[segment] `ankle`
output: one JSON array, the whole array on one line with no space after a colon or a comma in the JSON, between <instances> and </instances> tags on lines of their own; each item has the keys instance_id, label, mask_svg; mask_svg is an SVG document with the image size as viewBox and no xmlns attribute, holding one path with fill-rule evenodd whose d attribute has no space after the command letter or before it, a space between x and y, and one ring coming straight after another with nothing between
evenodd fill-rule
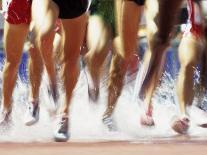
<instances>
[{"instance_id":1,"label":"ankle","mask_svg":"<svg viewBox=\"0 0 207 155\"><path fill-rule=\"evenodd\" d=\"M10 104L6 104L2 103L0 107L1 110L3 111L7 111L7 112L11 110L11 105Z\"/></svg>"},{"instance_id":2,"label":"ankle","mask_svg":"<svg viewBox=\"0 0 207 155\"><path fill-rule=\"evenodd\" d=\"M31 104L35 106L39 104L39 99L35 98L37 99L34 98L30 98L32 99L29 99L29 104Z\"/></svg>"}]
</instances>

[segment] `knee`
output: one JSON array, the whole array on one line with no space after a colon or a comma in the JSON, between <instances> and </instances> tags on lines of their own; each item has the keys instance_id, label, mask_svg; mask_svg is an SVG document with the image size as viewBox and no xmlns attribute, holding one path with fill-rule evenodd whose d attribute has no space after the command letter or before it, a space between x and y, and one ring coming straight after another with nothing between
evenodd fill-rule
<instances>
[{"instance_id":1,"label":"knee","mask_svg":"<svg viewBox=\"0 0 207 155\"><path fill-rule=\"evenodd\" d=\"M168 47L169 47L170 43L170 36L164 35L160 35L159 33L155 33L153 36L151 42L150 40L150 45L149 45L151 49L150 52L152 49L152 54L156 54L156 52L159 52L159 55L163 55ZM155 50L157 49L158 51Z\"/></svg>"},{"instance_id":2,"label":"knee","mask_svg":"<svg viewBox=\"0 0 207 155\"><path fill-rule=\"evenodd\" d=\"M9 58L10 59L6 58L5 65L4 66L5 68L9 68L9 70L16 70L17 69L19 65L19 61L18 60Z\"/></svg>"},{"instance_id":3,"label":"knee","mask_svg":"<svg viewBox=\"0 0 207 155\"><path fill-rule=\"evenodd\" d=\"M31 58L35 58L36 52L37 52L35 47L33 43L30 43L29 48L28 50Z\"/></svg>"},{"instance_id":4,"label":"knee","mask_svg":"<svg viewBox=\"0 0 207 155\"><path fill-rule=\"evenodd\" d=\"M28 51L29 51L30 57L33 61L34 60L40 61L41 59L41 57L38 49L35 45L31 43Z\"/></svg>"},{"instance_id":5,"label":"knee","mask_svg":"<svg viewBox=\"0 0 207 155\"><path fill-rule=\"evenodd\" d=\"M13 68L19 67L18 66L21 60L21 52L19 53L15 51L14 53L14 49L13 51L12 49L10 53L9 51L11 50L8 50L7 51L7 55L5 59L5 65L8 66L9 66Z\"/></svg>"},{"instance_id":6,"label":"knee","mask_svg":"<svg viewBox=\"0 0 207 155\"><path fill-rule=\"evenodd\" d=\"M119 61L126 61L124 62L130 61L130 60L132 57L135 51L131 50L133 49L128 47L130 46L127 46L123 47L122 42L120 37L119 36L117 37L113 40L113 47L114 53L115 53L113 57L114 57L114 60L118 62Z\"/></svg>"},{"instance_id":7,"label":"knee","mask_svg":"<svg viewBox=\"0 0 207 155\"><path fill-rule=\"evenodd\" d=\"M167 34L163 33L165 34L161 34L160 32L156 32L158 33L155 33L154 38L155 43L159 45L169 46L171 36L170 38L170 34L165 33Z\"/></svg>"},{"instance_id":8,"label":"knee","mask_svg":"<svg viewBox=\"0 0 207 155\"><path fill-rule=\"evenodd\" d=\"M51 30L46 29L42 29L39 33L39 42L40 48L48 48L48 45L52 45L53 39L54 39L53 36L54 32Z\"/></svg>"},{"instance_id":9,"label":"knee","mask_svg":"<svg viewBox=\"0 0 207 155\"><path fill-rule=\"evenodd\" d=\"M124 59L117 54L113 56L112 69L110 75L111 73L110 78L113 84L114 83L116 85L122 85L122 84L124 77L125 74L127 69L128 63L124 60L126 59Z\"/></svg>"},{"instance_id":10,"label":"knee","mask_svg":"<svg viewBox=\"0 0 207 155\"><path fill-rule=\"evenodd\" d=\"M78 70L78 65L79 67L78 62L79 61L74 62L76 61L70 61L70 59L66 59L68 60L63 61L62 65L63 69L64 72L67 73L72 74Z\"/></svg>"},{"instance_id":11,"label":"knee","mask_svg":"<svg viewBox=\"0 0 207 155\"><path fill-rule=\"evenodd\" d=\"M196 62L193 60L187 60L189 61L182 62L180 63L181 67L181 69L184 73L193 72L194 72L196 66Z\"/></svg>"}]
</instances>

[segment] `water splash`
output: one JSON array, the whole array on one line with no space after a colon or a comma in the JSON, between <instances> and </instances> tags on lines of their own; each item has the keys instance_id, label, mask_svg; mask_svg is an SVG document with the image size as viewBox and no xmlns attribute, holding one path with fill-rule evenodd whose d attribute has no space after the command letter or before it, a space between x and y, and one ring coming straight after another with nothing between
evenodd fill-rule
<instances>
[{"instance_id":1,"label":"water splash","mask_svg":"<svg viewBox=\"0 0 207 155\"><path fill-rule=\"evenodd\" d=\"M125 86L121 95L118 101L116 109L113 116L119 131L111 133L102 125L102 115L106 107L107 91L105 86L105 82L103 82L100 92L101 95L97 104L93 104L89 102L87 91L87 84L85 75L82 69L76 88L75 88L70 110L70 114L71 140L75 141L78 140L97 141L104 140L124 140L137 141L145 139L149 140L159 138L168 138L172 139L177 134L172 131L170 124L171 125L172 118L179 113L178 105L176 100L175 85L175 80L169 73L165 73L163 77L162 83L156 92L153 98L154 108L154 117L156 126L152 128L141 127L139 120L142 112L142 107L140 107L141 100L137 99L132 101L131 97L134 89L135 80L133 80ZM55 117L50 115L49 111L51 110L51 100L47 94L47 78L44 74L42 85L41 83L40 98L40 120L36 125L29 127L25 126L23 122L26 108L26 104L28 97L29 88L28 83L22 82L21 78L18 78L17 84L14 91L13 98L13 104L14 108L12 113L13 123L10 132L0 132L0 142L6 141L15 142L30 142L39 141L44 142L53 141L53 130L55 126ZM189 134L196 137L207 137L207 130L197 127L195 121L191 121L192 125ZM60 96L59 104L63 102L63 96ZM2 72L0 72L0 79L2 79ZM2 87L2 82L0 81L1 89ZM191 111L196 111L195 109Z\"/></svg>"}]
</instances>

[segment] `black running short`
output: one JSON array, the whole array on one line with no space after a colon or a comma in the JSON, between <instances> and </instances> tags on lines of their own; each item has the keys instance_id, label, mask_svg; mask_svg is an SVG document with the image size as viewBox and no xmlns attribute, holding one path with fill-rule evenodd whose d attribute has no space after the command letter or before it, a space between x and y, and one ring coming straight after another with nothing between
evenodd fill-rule
<instances>
[{"instance_id":1,"label":"black running short","mask_svg":"<svg viewBox=\"0 0 207 155\"><path fill-rule=\"evenodd\" d=\"M130 0L128 1L133 1L138 5L144 5L145 1L146 0Z\"/></svg>"},{"instance_id":2,"label":"black running short","mask_svg":"<svg viewBox=\"0 0 207 155\"><path fill-rule=\"evenodd\" d=\"M85 12L86 12L88 5L88 0L52 0L58 5L59 9L59 18L64 19L71 19L77 17L81 15Z\"/></svg>"}]
</instances>

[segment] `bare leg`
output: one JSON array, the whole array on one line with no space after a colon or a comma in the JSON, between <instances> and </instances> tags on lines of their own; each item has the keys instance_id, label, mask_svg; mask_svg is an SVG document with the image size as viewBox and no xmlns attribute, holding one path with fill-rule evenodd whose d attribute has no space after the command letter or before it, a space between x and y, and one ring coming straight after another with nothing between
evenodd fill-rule
<instances>
[{"instance_id":1,"label":"bare leg","mask_svg":"<svg viewBox=\"0 0 207 155\"><path fill-rule=\"evenodd\" d=\"M31 9L35 10L32 14L33 15L33 19L35 23L35 31L37 34L38 46L40 50L41 56L43 60L43 62L46 68L46 70L48 74L50 84L50 88L52 92L53 97L56 102L57 98L57 90L56 77L55 66L53 56L53 42L55 34L54 30L55 26L55 22L58 17L58 8L55 3L49 0L44 0L46 1L34 1L32 6L33 8ZM40 9L37 11L42 12L43 15L44 13L44 16L39 16L39 13L38 15L35 8L41 5Z\"/></svg>"},{"instance_id":2,"label":"bare leg","mask_svg":"<svg viewBox=\"0 0 207 155\"><path fill-rule=\"evenodd\" d=\"M182 134L186 133L189 127L189 121L188 114L186 110L187 106L191 106L193 101L194 95L195 94L193 86L193 76L195 69L196 65L199 63L203 50L202 39L198 41L198 38L192 34L188 34L190 35L183 37L183 38L179 47L179 58L181 66L179 73L177 85L177 91L179 103L180 105L181 115L173 122L172 127L175 131L181 134Z\"/></svg>"},{"instance_id":3,"label":"bare leg","mask_svg":"<svg viewBox=\"0 0 207 155\"><path fill-rule=\"evenodd\" d=\"M159 11L155 19L151 18L151 24L153 24L154 28L154 30L150 29L150 34L148 31L149 46L149 50L148 50L144 59L144 65L150 66L149 67L149 69L143 85L144 101L147 105L148 108L150 108L151 100L154 92L159 83L163 70L165 59L165 52L169 44L170 40L171 33L176 20L178 10L182 2L182 0L169 1L165 0L158 0L158 11ZM147 6L149 7L147 11L152 11L152 15L154 10L149 8L154 6L153 5L151 6ZM153 22L154 19L154 24Z\"/></svg>"},{"instance_id":4,"label":"bare leg","mask_svg":"<svg viewBox=\"0 0 207 155\"><path fill-rule=\"evenodd\" d=\"M54 30L55 21L57 18L58 11L57 7L52 1L48 0L42 1L34 0L32 6L32 17L33 21L32 23L34 27L33 28L32 34L33 36L32 41L33 47L30 48L31 59L29 64L30 74L31 85L30 100L27 105L28 105L27 112L26 110L25 117L25 121L24 119L25 125L29 126L34 124L35 123L39 120L39 104L38 100L39 94L39 90L41 79L41 74L43 70L43 62L44 64L49 78L50 88L51 94L56 104L57 98L56 75L53 58L53 42L55 33ZM38 13L42 14L40 17ZM38 12L34 12L38 9Z\"/></svg>"},{"instance_id":5,"label":"bare leg","mask_svg":"<svg viewBox=\"0 0 207 155\"><path fill-rule=\"evenodd\" d=\"M29 25L25 24L20 24L16 25L10 24L9 23L5 21L4 26L4 37L3 39L6 58L3 70L3 79L2 98L2 102L0 110L0 124L2 125L7 124L10 119L11 110L12 110L11 102L13 90L15 86L17 76L17 72L19 64L21 60L21 57L23 49L24 42L26 38L28 31Z\"/></svg>"},{"instance_id":6,"label":"bare leg","mask_svg":"<svg viewBox=\"0 0 207 155\"><path fill-rule=\"evenodd\" d=\"M62 108L60 113L66 114L67 115L69 111L69 108L73 90L77 82L77 80L79 73L79 66L78 64L80 52L80 46L82 45L85 33L87 18L86 14L84 14L79 17L72 19L62 20L63 27L65 34L65 41L63 54L64 54L63 64L62 70L62 74L64 85L64 89L66 94L64 104Z\"/></svg>"},{"instance_id":7,"label":"bare leg","mask_svg":"<svg viewBox=\"0 0 207 155\"><path fill-rule=\"evenodd\" d=\"M123 0L116 0L115 2L114 0L115 6L115 12L116 10L115 15L116 16L115 18L116 22L115 20L117 34L119 35L121 30L121 17L122 13L121 15L122 10Z\"/></svg>"},{"instance_id":8,"label":"bare leg","mask_svg":"<svg viewBox=\"0 0 207 155\"><path fill-rule=\"evenodd\" d=\"M180 105L181 112L182 114L186 114L186 105L191 106L193 101L194 96L193 83L193 76L195 69L195 68L199 61L202 50L200 41L199 43L197 39L197 38L191 34L191 35L184 37L181 42L179 49L179 58L181 66L179 73L177 85L177 92Z\"/></svg>"},{"instance_id":9,"label":"bare leg","mask_svg":"<svg viewBox=\"0 0 207 155\"><path fill-rule=\"evenodd\" d=\"M110 28L103 20L100 16L97 15L89 17L88 29L87 34L87 45L89 50L85 57L86 62L92 79L90 80L89 81L89 96L93 101L97 101L99 93L99 86L100 80L101 68L108 53L109 49L109 44L111 40L111 32ZM95 28L96 32L94 34L94 30Z\"/></svg>"},{"instance_id":10,"label":"bare leg","mask_svg":"<svg viewBox=\"0 0 207 155\"><path fill-rule=\"evenodd\" d=\"M32 38L31 43L30 49L29 50L30 54L29 65L29 77L31 85L30 97L29 101L30 99L32 103L37 103L39 100L39 90L41 82L42 74L43 70L43 66L42 59L40 53L40 52L37 47L35 43L34 38Z\"/></svg>"},{"instance_id":11,"label":"bare leg","mask_svg":"<svg viewBox=\"0 0 207 155\"><path fill-rule=\"evenodd\" d=\"M69 117L69 111L72 95L75 85L76 85L79 73L79 67L80 47L82 46L85 34L87 20L87 16L88 15L84 14L80 16L72 19L66 19L62 20L63 30L65 33L63 53L62 68L62 73L63 85L65 93L65 99L63 104L60 110L61 117L56 131L54 137L56 141L60 141L61 142L66 141L69 139L70 135L68 132L69 128L69 123L68 125L69 120L68 115Z\"/></svg>"},{"instance_id":12,"label":"bare leg","mask_svg":"<svg viewBox=\"0 0 207 155\"><path fill-rule=\"evenodd\" d=\"M29 25L25 24L14 25L10 24L7 22L5 22L4 29L4 47L6 54L6 59L3 71L3 95L2 102L3 106L6 111L10 109L8 108L11 108L11 100L12 94L15 84L17 76L17 72L18 68L20 62L23 49L24 42L26 38L28 31ZM17 37L16 39L13 37Z\"/></svg>"},{"instance_id":13,"label":"bare leg","mask_svg":"<svg viewBox=\"0 0 207 155\"><path fill-rule=\"evenodd\" d=\"M104 114L104 116L111 116L115 107L117 100L121 93L123 85L124 76L125 76L128 64L134 53L136 48L137 35L137 31L141 13L142 7L139 6L135 3L131 1L125 1L124 0L123 5L121 20L120 33L120 37L121 38L117 37L114 43L114 54L112 58L112 62L110 72L110 76L108 90L109 91L108 102L107 108ZM122 46L122 41L123 43L123 49Z\"/></svg>"}]
</instances>

